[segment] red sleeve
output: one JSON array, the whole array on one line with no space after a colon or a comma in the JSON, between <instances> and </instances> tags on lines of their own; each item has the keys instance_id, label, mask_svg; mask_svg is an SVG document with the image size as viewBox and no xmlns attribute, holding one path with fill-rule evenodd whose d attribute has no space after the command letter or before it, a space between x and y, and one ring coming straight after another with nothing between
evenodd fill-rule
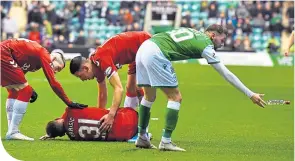
<instances>
[{"instance_id":1,"label":"red sleeve","mask_svg":"<svg viewBox=\"0 0 295 161\"><path fill-rule=\"evenodd\" d=\"M69 98L68 98L63 89L60 83L56 80L53 69L52 69L51 65L52 65L48 51L44 48L39 48L38 51L40 55L40 59L41 65L43 69L43 71L51 87L56 94L65 104L69 104L70 102Z\"/></svg>"},{"instance_id":2,"label":"red sleeve","mask_svg":"<svg viewBox=\"0 0 295 161\"><path fill-rule=\"evenodd\" d=\"M95 65L98 66L98 67L104 75L105 76L109 79L117 70L116 66L114 64L112 57L114 51L110 48L107 46L101 46L103 47L98 47L95 52L95 54L90 57L92 58L90 58ZM99 76L97 75L101 73L96 73L96 76Z\"/></svg>"},{"instance_id":3,"label":"red sleeve","mask_svg":"<svg viewBox=\"0 0 295 161\"><path fill-rule=\"evenodd\" d=\"M68 108L66 108L64 113L62 114L61 118L64 119L65 119L68 111Z\"/></svg>"}]
</instances>

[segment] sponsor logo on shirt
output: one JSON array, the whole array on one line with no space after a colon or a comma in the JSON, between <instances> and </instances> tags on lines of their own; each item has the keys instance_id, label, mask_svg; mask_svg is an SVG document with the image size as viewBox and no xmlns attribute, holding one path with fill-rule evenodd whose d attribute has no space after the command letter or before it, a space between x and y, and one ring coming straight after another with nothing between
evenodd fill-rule
<instances>
[{"instance_id":1,"label":"sponsor logo on shirt","mask_svg":"<svg viewBox=\"0 0 295 161\"><path fill-rule=\"evenodd\" d=\"M31 65L27 63L26 63L21 67L23 71L24 70L28 70L29 69Z\"/></svg>"}]
</instances>

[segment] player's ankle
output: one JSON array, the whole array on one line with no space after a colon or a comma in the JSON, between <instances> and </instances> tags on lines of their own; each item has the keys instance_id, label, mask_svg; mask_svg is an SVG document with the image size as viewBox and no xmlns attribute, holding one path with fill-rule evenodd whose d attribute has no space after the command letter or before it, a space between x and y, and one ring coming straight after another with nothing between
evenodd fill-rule
<instances>
[{"instance_id":1,"label":"player's ankle","mask_svg":"<svg viewBox=\"0 0 295 161\"><path fill-rule=\"evenodd\" d=\"M171 141L171 137L167 138L162 136L161 142L166 143L170 143Z\"/></svg>"},{"instance_id":2,"label":"player's ankle","mask_svg":"<svg viewBox=\"0 0 295 161\"><path fill-rule=\"evenodd\" d=\"M139 133L139 137L143 138L141 139L149 140L149 138L147 134L148 133L143 132L141 133Z\"/></svg>"}]
</instances>

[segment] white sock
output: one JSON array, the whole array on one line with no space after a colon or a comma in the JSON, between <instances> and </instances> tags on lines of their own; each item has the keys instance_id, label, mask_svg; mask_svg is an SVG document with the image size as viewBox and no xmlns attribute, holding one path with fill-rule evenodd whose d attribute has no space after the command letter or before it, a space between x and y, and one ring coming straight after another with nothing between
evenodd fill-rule
<instances>
[{"instance_id":1,"label":"white sock","mask_svg":"<svg viewBox=\"0 0 295 161\"><path fill-rule=\"evenodd\" d=\"M6 101L6 111L7 117L8 127L9 127L12 117L13 110L13 106L16 99L8 98Z\"/></svg>"},{"instance_id":2,"label":"white sock","mask_svg":"<svg viewBox=\"0 0 295 161\"><path fill-rule=\"evenodd\" d=\"M162 141L164 143L170 143L171 142L171 138L167 138L162 136L161 142Z\"/></svg>"},{"instance_id":3,"label":"white sock","mask_svg":"<svg viewBox=\"0 0 295 161\"><path fill-rule=\"evenodd\" d=\"M20 131L19 130L18 128L23 118L27 108L28 102L24 102L19 100L15 100L15 102L13 106L13 110L11 123L8 129L8 134L12 134Z\"/></svg>"},{"instance_id":4,"label":"white sock","mask_svg":"<svg viewBox=\"0 0 295 161\"><path fill-rule=\"evenodd\" d=\"M124 107L130 107L134 109L136 109L139 103L138 97L132 97L126 96L125 99L124 103Z\"/></svg>"}]
</instances>

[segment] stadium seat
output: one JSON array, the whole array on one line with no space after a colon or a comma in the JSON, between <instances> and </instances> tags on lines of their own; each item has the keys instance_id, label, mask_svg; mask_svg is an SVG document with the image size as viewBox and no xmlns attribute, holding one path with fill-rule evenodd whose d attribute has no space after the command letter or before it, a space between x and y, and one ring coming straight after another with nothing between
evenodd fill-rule
<instances>
[{"instance_id":1,"label":"stadium seat","mask_svg":"<svg viewBox=\"0 0 295 161\"><path fill-rule=\"evenodd\" d=\"M258 34L262 33L263 29L262 31L262 28L253 28L252 31L254 34Z\"/></svg>"}]
</instances>

